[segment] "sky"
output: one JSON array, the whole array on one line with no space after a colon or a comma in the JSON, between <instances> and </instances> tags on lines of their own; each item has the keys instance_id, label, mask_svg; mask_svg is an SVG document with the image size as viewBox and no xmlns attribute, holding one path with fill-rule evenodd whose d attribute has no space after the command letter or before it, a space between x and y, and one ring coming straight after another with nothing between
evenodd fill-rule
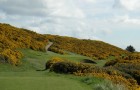
<instances>
[{"instance_id":1,"label":"sky","mask_svg":"<svg viewBox=\"0 0 140 90\"><path fill-rule=\"evenodd\" d=\"M8 23L15 26L22 28L26 28L42 34L54 34L58 35L69 36L84 39L100 40L117 46L124 49L129 45L132 45L138 51L140 51L140 40L139 42L140 36L140 0L0 0L0 22L3 23Z\"/></svg>"}]
</instances>

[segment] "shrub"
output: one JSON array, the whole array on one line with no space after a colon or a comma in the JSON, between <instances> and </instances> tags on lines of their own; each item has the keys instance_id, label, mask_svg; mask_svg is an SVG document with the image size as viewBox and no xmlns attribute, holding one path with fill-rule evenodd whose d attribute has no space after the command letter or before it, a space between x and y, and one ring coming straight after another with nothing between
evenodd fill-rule
<instances>
[{"instance_id":1,"label":"shrub","mask_svg":"<svg viewBox=\"0 0 140 90\"><path fill-rule=\"evenodd\" d=\"M72 74L76 72L81 72L82 73L89 72L89 69L92 68L92 65L80 63L76 63L68 61L61 61L63 62L59 62L52 65L51 70L52 71L59 73L68 73Z\"/></svg>"},{"instance_id":2,"label":"shrub","mask_svg":"<svg viewBox=\"0 0 140 90\"><path fill-rule=\"evenodd\" d=\"M119 63L114 66L116 69L117 69L130 75L136 80L137 80L137 81L140 85L140 65L139 64L127 63Z\"/></svg>"},{"instance_id":3,"label":"shrub","mask_svg":"<svg viewBox=\"0 0 140 90\"><path fill-rule=\"evenodd\" d=\"M45 67L46 70L51 68L53 64L63 61L64 60L58 57L53 57L52 59L47 62L46 63L46 67L45 65L46 69Z\"/></svg>"},{"instance_id":4,"label":"shrub","mask_svg":"<svg viewBox=\"0 0 140 90\"><path fill-rule=\"evenodd\" d=\"M119 61L117 60L111 60L107 62L106 62L104 66L113 66Z\"/></svg>"},{"instance_id":5,"label":"shrub","mask_svg":"<svg viewBox=\"0 0 140 90\"><path fill-rule=\"evenodd\" d=\"M114 75L110 75L105 73L92 73L92 76L103 78L108 79L106 80L111 80L113 83L125 86L127 88L130 90L136 90L134 89L138 88L138 84L137 84L136 80L132 79L127 79L121 76ZM132 82L133 80L133 84ZM112 89L111 88L111 90L112 90ZM114 90L114 89L113 88L113 90Z\"/></svg>"},{"instance_id":6,"label":"shrub","mask_svg":"<svg viewBox=\"0 0 140 90\"><path fill-rule=\"evenodd\" d=\"M1 56L3 56L3 58L5 61L6 62L16 66L22 63L21 62L20 60L23 56L24 55L20 52L16 50L6 49L1 53Z\"/></svg>"},{"instance_id":7,"label":"shrub","mask_svg":"<svg viewBox=\"0 0 140 90\"><path fill-rule=\"evenodd\" d=\"M56 53L63 54L61 55L68 54L66 53L62 50L57 48L51 47L50 46L49 50Z\"/></svg>"},{"instance_id":8,"label":"shrub","mask_svg":"<svg viewBox=\"0 0 140 90\"><path fill-rule=\"evenodd\" d=\"M22 56L21 52L20 52L15 49L20 48L29 48L34 50L45 51L45 47L48 41L48 40L45 35L38 34L35 32L20 28L17 28L12 26L8 24L1 24L0 22L0 57L2 62L7 62L13 65L19 65L17 64L21 63L20 59Z\"/></svg>"},{"instance_id":9,"label":"shrub","mask_svg":"<svg viewBox=\"0 0 140 90\"><path fill-rule=\"evenodd\" d=\"M132 78L131 77L127 78L125 76L127 75L125 75L120 71L113 67L107 67L101 68L103 67L97 67L92 64L93 65L89 64L81 63L72 62L64 60L55 59L55 60L48 61L48 63L51 63L47 65L50 66L47 68L50 68L50 71L54 71L54 72L58 73L73 74L79 76L87 76L87 75L103 78L105 78L112 81L113 83L121 85L122 84L126 86L126 88L128 88L130 90L134 90L136 89L138 85L136 81L137 80L135 80Z\"/></svg>"},{"instance_id":10,"label":"shrub","mask_svg":"<svg viewBox=\"0 0 140 90\"><path fill-rule=\"evenodd\" d=\"M111 56L115 56L116 57L121 55L124 54L129 53L126 51L121 49L107 43L101 42L103 41L91 40L82 40L70 37L61 36L55 35L46 35L48 39L54 43L51 47L51 49L57 48L58 50L56 51L60 50L64 50L72 52L86 56L90 57L94 59L106 59Z\"/></svg>"}]
</instances>

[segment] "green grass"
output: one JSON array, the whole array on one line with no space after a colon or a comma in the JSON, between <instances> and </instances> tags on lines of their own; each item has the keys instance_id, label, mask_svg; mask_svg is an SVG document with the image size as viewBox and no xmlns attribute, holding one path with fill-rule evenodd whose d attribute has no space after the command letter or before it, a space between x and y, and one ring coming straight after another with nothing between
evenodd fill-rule
<instances>
[{"instance_id":1,"label":"green grass","mask_svg":"<svg viewBox=\"0 0 140 90\"><path fill-rule=\"evenodd\" d=\"M108 60L96 60L96 64L97 62L96 66L103 67Z\"/></svg>"},{"instance_id":2,"label":"green grass","mask_svg":"<svg viewBox=\"0 0 140 90\"><path fill-rule=\"evenodd\" d=\"M99 78L87 77L89 76L84 77L80 77L72 75L59 74L47 71L35 71L37 70L41 70L45 68L45 63L53 57L59 57L64 59L71 60L78 62L82 61L84 59L90 59L90 58L83 56L75 54L66 55L62 55L51 52L46 53L44 52L35 51L28 49L20 49L20 51L22 51L24 55L24 57L22 60L22 64L19 66L12 66L8 64L0 64L0 90L92 90L94 84L100 83L103 82L104 79ZM86 79L89 78L90 78L90 80Z\"/></svg>"},{"instance_id":3,"label":"green grass","mask_svg":"<svg viewBox=\"0 0 140 90\"><path fill-rule=\"evenodd\" d=\"M79 62L80 62L85 59L91 59L91 58L84 56L76 54L70 53L72 54L67 55L63 55L55 53L48 51L47 53L36 51L31 50L27 49L22 50L24 49L20 50L23 52L25 56L23 60L23 62L27 64L27 63L31 63L29 64L32 65L33 68L38 69L42 69L46 68L44 67L46 62L52 58L55 57L59 57L63 59L68 60Z\"/></svg>"},{"instance_id":4,"label":"green grass","mask_svg":"<svg viewBox=\"0 0 140 90\"><path fill-rule=\"evenodd\" d=\"M37 65L38 69L39 67L42 68L44 67L45 62L46 62L52 58L54 57L58 57L68 60L79 62L83 61L84 59L88 59L92 60L93 59L89 57L88 57L73 53L71 53L67 55L63 55L55 53L48 51L47 53L36 51L35 51L28 49L21 49L21 50L24 54L26 57L24 57L23 61L29 61L31 63L35 64L36 61L36 64L41 64L41 65ZM102 66L100 67L104 66L104 64L109 60L93 60L94 61L98 64L94 64L97 66ZM41 66L42 64L43 66Z\"/></svg>"},{"instance_id":5,"label":"green grass","mask_svg":"<svg viewBox=\"0 0 140 90\"><path fill-rule=\"evenodd\" d=\"M99 84L103 82L104 80L105 79L99 78L98 78L87 76L82 76L82 77L71 75L59 74L52 72L47 71L43 71L39 72L33 71L27 72L28 71L24 72L0 72L0 86L1 90L79 90L77 89L84 90L92 90L93 86L97 84L97 83Z\"/></svg>"},{"instance_id":6,"label":"green grass","mask_svg":"<svg viewBox=\"0 0 140 90\"><path fill-rule=\"evenodd\" d=\"M70 79L62 77L51 76L47 77L48 76L44 77L31 77L27 76L29 77L0 77L0 86L1 90L79 90L77 89L84 90L91 90L87 87L83 87L86 85L83 85L77 81L75 80Z\"/></svg>"},{"instance_id":7,"label":"green grass","mask_svg":"<svg viewBox=\"0 0 140 90\"><path fill-rule=\"evenodd\" d=\"M35 51L28 49L26 49L22 50L24 49L20 50L23 52L26 57L24 58L28 57L29 58L33 58L37 59L46 60L46 61L51 59L53 57L60 57L64 59L76 61L80 61L84 59L91 59L88 57L76 54L72 54L74 53L63 55L59 54L48 51L47 53L36 51Z\"/></svg>"}]
</instances>

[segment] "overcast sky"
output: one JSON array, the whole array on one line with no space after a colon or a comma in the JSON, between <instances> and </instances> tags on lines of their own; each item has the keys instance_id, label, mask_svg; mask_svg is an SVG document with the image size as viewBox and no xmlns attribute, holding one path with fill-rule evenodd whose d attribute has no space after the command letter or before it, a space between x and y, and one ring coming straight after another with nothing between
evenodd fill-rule
<instances>
[{"instance_id":1,"label":"overcast sky","mask_svg":"<svg viewBox=\"0 0 140 90\"><path fill-rule=\"evenodd\" d=\"M126 48L128 45L132 45L137 49L135 50L140 51L140 34L140 0L0 0L0 22L4 23L8 23L15 26L30 29L39 33L48 34L55 34L75 37L80 38L101 40L112 44L122 48Z\"/></svg>"}]
</instances>

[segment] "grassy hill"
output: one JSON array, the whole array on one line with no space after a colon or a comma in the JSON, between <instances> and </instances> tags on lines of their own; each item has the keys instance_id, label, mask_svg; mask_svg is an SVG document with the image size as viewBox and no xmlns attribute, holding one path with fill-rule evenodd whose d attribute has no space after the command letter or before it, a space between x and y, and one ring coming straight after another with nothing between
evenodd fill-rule
<instances>
[{"instance_id":1,"label":"grassy hill","mask_svg":"<svg viewBox=\"0 0 140 90\"><path fill-rule=\"evenodd\" d=\"M130 76L128 77L133 77L136 81L137 79L137 81L140 86L140 53L131 53L130 55L122 57L122 58L117 59L110 61L108 61L105 65L105 67L111 66L118 70L123 72L127 74L128 75Z\"/></svg>"},{"instance_id":2,"label":"grassy hill","mask_svg":"<svg viewBox=\"0 0 140 90\"><path fill-rule=\"evenodd\" d=\"M75 38L63 36L53 35L46 35L49 40L54 43L50 49L52 51L64 54L66 53L63 51L68 51L80 54L86 56L90 57L97 60L107 59L111 57L119 57L124 55L128 53L128 52L117 47L109 44L102 41L92 40L83 40Z\"/></svg>"},{"instance_id":3,"label":"grassy hill","mask_svg":"<svg viewBox=\"0 0 140 90\"><path fill-rule=\"evenodd\" d=\"M54 57L59 57L65 59L73 60L77 62L79 62L83 60L84 59L90 59L87 57L75 54L67 55L63 55L51 52L45 53L45 52L30 50L32 49L19 49L24 55L24 56L21 61L22 61L22 64L18 66L13 66L9 64L4 64L0 63L0 88L3 90L42 90L79 90L77 89L84 90L92 90L93 86L101 83L105 83L104 79L87 76L82 76L82 77L71 75L59 74L47 71L35 71L37 70L41 70L45 68L45 63L49 60ZM90 80L88 82L88 79L92 79ZM91 81L92 80L94 81ZM89 84L90 83L92 84Z\"/></svg>"},{"instance_id":4,"label":"grassy hill","mask_svg":"<svg viewBox=\"0 0 140 90\"><path fill-rule=\"evenodd\" d=\"M8 24L0 24L0 82L0 88L3 90L20 90L24 89L29 90L42 90L46 89L55 90L75 90L79 89L84 90L98 90L99 88L103 90L106 88L105 90L126 90L124 89L134 90L138 87L140 76L140 53L130 53L117 47L101 41L91 40L83 40L75 38L63 36L51 35L45 35L39 34L35 32L20 28L14 27ZM49 49L47 53L43 51L45 51L45 47L48 43L48 41L53 42L53 45ZM48 70L42 71L45 69L46 63L50 65ZM57 57L57 59L52 59L53 57ZM59 57L62 61L57 60ZM88 65L87 63L88 60ZM58 83L61 82L63 83Z\"/></svg>"},{"instance_id":5,"label":"grassy hill","mask_svg":"<svg viewBox=\"0 0 140 90\"><path fill-rule=\"evenodd\" d=\"M29 48L35 50L43 51L45 50L44 48L47 43L47 40L45 36L25 29L15 27L8 24L0 24L0 62L4 62L9 63L13 65L17 65L21 63L20 60L22 57L23 56L22 53L16 50L18 48Z\"/></svg>"},{"instance_id":6,"label":"grassy hill","mask_svg":"<svg viewBox=\"0 0 140 90\"><path fill-rule=\"evenodd\" d=\"M104 79L103 77L101 78L99 73L96 74L100 76L99 77L97 76L85 75L87 76L77 76L69 74L60 74L52 72L47 71L49 70L43 71L35 71L38 70L43 70L45 67L45 63L54 57L58 57L63 59L67 59L72 61L75 62L80 62L85 59L89 59L91 58L72 53L68 55L63 55L52 52L49 51L48 53L37 51L36 51L29 49L17 49L20 51L24 54L24 56L21 61L22 61L22 64L17 66L13 66L9 64L6 64L0 63L0 84L1 82L0 88L3 90L20 90L18 89L22 90L26 89L27 90L38 90L36 89L42 90L46 89L53 90L75 90L79 89L84 90L97 90L102 87L107 88L106 90L109 90L107 89L111 88L111 90L119 90L120 87L122 89L120 90L125 90L123 85L117 85L113 84L110 80L109 82ZM97 62L97 66L99 65L100 67L100 62ZM118 78L119 82L121 79ZM9 85L10 83L10 87ZM98 72L98 69L97 70Z\"/></svg>"},{"instance_id":7,"label":"grassy hill","mask_svg":"<svg viewBox=\"0 0 140 90\"><path fill-rule=\"evenodd\" d=\"M70 37L59 36L53 35L43 35L26 29L20 28L15 27L8 24L4 24L0 23L0 38L1 36L0 43L0 62L4 62L9 63L13 65L17 65L21 64L21 63L20 59L24 56L23 55L19 50L18 52L17 48L28 48L34 50L40 51L44 51L46 46L48 42L48 40L53 42L54 43L50 49L52 51L58 53L64 54L68 52L71 52L86 56L90 57L93 59L107 59L111 57L118 57L123 55L129 52L127 52L119 48L109 44L101 41L89 40L83 40Z\"/></svg>"}]
</instances>

